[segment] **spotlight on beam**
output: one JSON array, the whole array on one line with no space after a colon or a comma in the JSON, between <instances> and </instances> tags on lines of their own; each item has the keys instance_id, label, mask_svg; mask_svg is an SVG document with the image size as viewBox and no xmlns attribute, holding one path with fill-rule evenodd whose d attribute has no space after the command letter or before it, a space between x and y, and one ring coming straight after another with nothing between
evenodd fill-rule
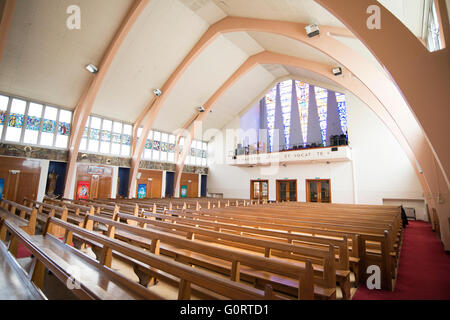
<instances>
[{"instance_id":1,"label":"spotlight on beam","mask_svg":"<svg viewBox=\"0 0 450 320\"><path fill-rule=\"evenodd\" d=\"M332 71L335 76L338 76L342 74L342 70L341 67L335 67L337 68L333 68Z\"/></svg>"},{"instance_id":2,"label":"spotlight on beam","mask_svg":"<svg viewBox=\"0 0 450 320\"><path fill-rule=\"evenodd\" d=\"M90 72L94 74L96 74L98 72L98 68L94 65L92 64L90 64L85 67L89 72Z\"/></svg>"},{"instance_id":3,"label":"spotlight on beam","mask_svg":"<svg viewBox=\"0 0 450 320\"><path fill-rule=\"evenodd\" d=\"M153 92L157 97L158 95L158 97L162 95L162 91L159 89L154 89Z\"/></svg>"},{"instance_id":4,"label":"spotlight on beam","mask_svg":"<svg viewBox=\"0 0 450 320\"><path fill-rule=\"evenodd\" d=\"M311 38L312 37L320 35L319 26L315 24L312 24L305 27L307 35L307 36Z\"/></svg>"},{"instance_id":5,"label":"spotlight on beam","mask_svg":"<svg viewBox=\"0 0 450 320\"><path fill-rule=\"evenodd\" d=\"M205 112L205 108L203 106L199 106L198 108L197 106L197 110L200 112Z\"/></svg>"}]
</instances>

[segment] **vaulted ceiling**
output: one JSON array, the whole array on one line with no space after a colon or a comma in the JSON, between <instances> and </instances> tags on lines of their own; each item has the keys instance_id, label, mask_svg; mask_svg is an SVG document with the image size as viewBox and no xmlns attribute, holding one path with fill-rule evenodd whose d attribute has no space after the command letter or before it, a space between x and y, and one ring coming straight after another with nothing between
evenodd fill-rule
<instances>
[{"instance_id":1,"label":"vaulted ceiling","mask_svg":"<svg viewBox=\"0 0 450 320\"><path fill-rule=\"evenodd\" d=\"M93 106L94 114L133 123L151 100L153 88L160 88L210 26L227 16L235 16L309 23L345 28L336 18L312 0L152 0L129 33L113 62ZM133 0L17 0L17 6L0 67L0 91L56 105L73 110L92 76L84 68L88 63L98 64L107 47L132 4ZM279 35L257 32L237 32L221 35L205 49L181 77L166 100L154 124L155 129L170 132L182 126L194 113L196 107L205 103L208 99L250 56L265 51L271 51L331 65L340 65L327 55L307 45ZM274 65L259 65L235 83L219 100L205 123L205 128L221 128L257 100L272 83L281 77L294 77L335 89L345 90L331 80L308 71L290 66ZM379 0L418 37L422 37L424 0ZM356 51L383 71L384 69L360 41L352 38L335 37ZM67 7L75 4L81 8L81 30L70 30L66 27Z\"/></svg>"}]
</instances>

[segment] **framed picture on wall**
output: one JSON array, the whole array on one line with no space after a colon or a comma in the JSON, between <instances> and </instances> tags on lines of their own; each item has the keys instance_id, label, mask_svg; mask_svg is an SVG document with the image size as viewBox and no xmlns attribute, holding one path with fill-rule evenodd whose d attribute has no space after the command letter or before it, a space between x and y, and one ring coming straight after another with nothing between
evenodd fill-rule
<instances>
[{"instance_id":1,"label":"framed picture on wall","mask_svg":"<svg viewBox=\"0 0 450 320\"><path fill-rule=\"evenodd\" d=\"M89 192L90 182L88 181L79 181L78 183L76 199L79 200L88 200L89 198Z\"/></svg>"},{"instance_id":2,"label":"framed picture on wall","mask_svg":"<svg viewBox=\"0 0 450 320\"><path fill-rule=\"evenodd\" d=\"M138 199L142 199L146 198L147 186L146 184L139 184L138 187Z\"/></svg>"},{"instance_id":3,"label":"framed picture on wall","mask_svg":"<svg viewBox=\"0 0 450 320\"><path fill-rule=\"evenodd\" d=\"M187 187L186 185L182 185L181 188L181 198L187 198Z\"/></svg>"},{"instance_id":4,"label":"framed picture on wall","mask_svg":"<svg viewBox=\"0 0 450 320\"><path fill-rule=\"evenodd\" d=\"M95 175L104 174L105 169L104 167L94 166L88 166L88 174L93 174Z\"/></svg>"},{"instance_id":5,"label":"framed picture on wall","mask_svg":"<svg viewBox=\"0 0 450 320\"><path fill-rule=\"evenodd\" d=\"M0 179L0 199L2 199L4 186L4 179L2 179L4 178Z\"/></svg>"}]
</instances>

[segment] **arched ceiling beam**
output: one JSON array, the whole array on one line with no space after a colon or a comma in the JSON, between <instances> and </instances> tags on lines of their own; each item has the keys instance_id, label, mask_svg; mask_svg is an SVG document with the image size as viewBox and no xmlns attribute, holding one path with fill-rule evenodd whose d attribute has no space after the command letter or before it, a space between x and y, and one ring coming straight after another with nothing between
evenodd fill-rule
<instances>
[{"instance_id":1,"label":"arched ceiling beam","mask_svg":"<svg viewBox=\"0 0 450 320\"><path fill-rule=\"evenodd\" d=\"M7 38L13 18L16 5L16 0L7 0L3 1L3 8L0 7L1 12L0 21L0 62L1 64L2 57L6 43ZM1 2L0 5L1 7Z\"/></svg>"},{"instance_id":2,"label":"arched ceiling beam","mask_svg":"<svg viewBox=\"0 0 450 320\"><path fill-rule=\"evenodd\" d=\"M177 82L192 63L203 51L207 47L221 34L242 31L258 31L281 34L308 43L309 39L305 33L305 28L308 24L269 20L235 17L226 17L210 27L171 75L161 88L162 95L156 98L155 102L151 108L146 107L149 111L144 122L136 122L136 129L143 123L142 137L146 137L151 129L156 118L160 110L166 99ZM131 170L129 186L129 197L135 196L136 182L136 178L145 144L145 139L140 139L137 143L133 151L131 159ZM329 38L334 40L331 36L331 34L347 37L354 37L349 31L343 28L336 27L320 26L321 32ZM284 29L280 32L276 32L280 26ZM339 43L336 39L335 42Z\"/></svg>"},{"instance_id":3,"label":"arched ceiling beam","mask_svg":"<svg viewBox=\"0 0 450 320\"><path fill-rule=\"evenodd\" d=\"M450 98L450 54L448 46L450 34L449 19L445 0L434 0L440 25L441 37L445 49L434 52L429 52L407 27L390 12L379 3L372 0L347 0L343 1L327 0L314 0L327 10L348 27L372 53L389 74L393 82L397 86L423 130L426 138L444 176L448 190L450 186L450 151L448 139L450 135L450 127L448 123L450 116L449 102ZM375 3L379 10L380 28L368 28L368 18L375 13L367 13L369 7Z\"/></svg>"},{"instance_id":4,"label":"arched ceiling beam","mask_svg":"<svg viewBox=\"0 0 450 320\"><path fill-rule=\"evenodd\" d=\"M73 195L71 189L72 184L75 177L75 172L78 153L83 131L88 117L91 112L94 102L105 77L117 53L126 37L133 26L150 1L151 0L135 0L131 6L127 14L105 52L99 65L99 71L92 76L86 90L85 90L76 107L74 113L72 125L72 130L69 142L69 157L67 166L64 195L65 198L72 198Z\"/></svg>"},{"instance_id":5,"label":"arched ceiling beam","mask_svg":"<svg viewBox=\"0 0 450 320\"><path fill-rule=\"evenodd\" d=\"M410 137L409 142L411 147L417 150L429 150L429 146L422 146L426 141L417 123L400 93L390 79L380 70L355 51L331 36L334 29L321 25L321 36L309 38L304 30L305 24L291 22L237 17L226 17L210 27L170 77L162 88L163 94L156 101L148 115L143 128L143 137L148 134L162 105L173 87L188 67L205 48L221 34L233 32L248 31L264 32L282 35L309 45L333 58L344 66L353 74L358 77L365 86L384 104L394 120L401 129L404 135ZM136 177L145 142L143 138L138 144L132 156L132 163L129 196L133 197L135 193ZM437 184L436 177L433 182L427 182L431 185ZM425 166L420 163L421 168Z\"/></svg>"},{"instance_id":6,"label":"arched ceiling beam","mask_svg":"<svg viewBox=\"0 0 450 320\"><path fill-rule=\"evenodd\" d=\"M403 149L410 160L412 165L415 170L424 191L430 193L430 188L423 177L419 173L417 166L417 161L413 151L399 128L389 113L368 88L350 74L347 70L343 70L343 75L338 77L334 76L331 72L332 66L299 58L266 51L250 57L247 61L243 63L240 67L215 93L204 105L205 112L199 114L195 121L200 123L205 120L210 111L223 94L241 78L251 70L258 64L277 64L296 67L317 73L337 83L351 92L371 108L384 123L393 134ZM192 140L195 135L195 127L193 122L189 128L189 133L186 137L182 153L177 162L175 177L175 196L179 195L181 176L186 158L190 150Z\"/></svg>"}]
</instances>

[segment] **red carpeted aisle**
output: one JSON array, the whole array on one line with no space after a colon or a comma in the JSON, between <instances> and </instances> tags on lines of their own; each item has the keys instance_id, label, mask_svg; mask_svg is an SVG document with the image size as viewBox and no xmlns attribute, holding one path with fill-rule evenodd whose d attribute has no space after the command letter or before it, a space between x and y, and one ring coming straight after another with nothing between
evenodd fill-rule
<instances>
[{"instance_id":1,"label":"red carpeted aisle","mask_svg":"<svg viewBox=\"0 0 450 320\"><path fill-rule=\"evenodd\" d=\"M432 230L430 224L420 221L410 221L405 230L399 263L398 278L394 292L378 290L369 290L363 285L358 289L353 298L355 300L387 300L410 299L440 299L450 300L450 254L444 252L443 245L439 239Z\"/></svg>"}]
</instances>

